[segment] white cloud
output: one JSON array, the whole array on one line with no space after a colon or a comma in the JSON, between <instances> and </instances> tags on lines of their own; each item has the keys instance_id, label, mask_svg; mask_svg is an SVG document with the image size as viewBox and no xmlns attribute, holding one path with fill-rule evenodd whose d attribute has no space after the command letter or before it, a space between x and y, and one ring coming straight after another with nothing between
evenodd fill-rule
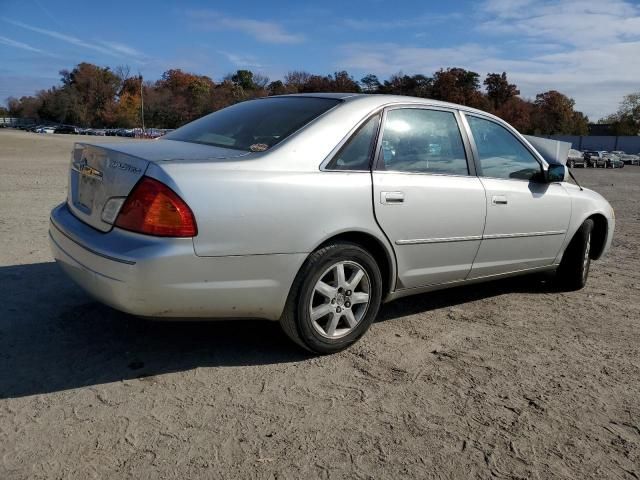
<instances>
[{"instance_id":1,"label":"white cloud","mask_svg":"<svg viewBox=\"0 0 640 480\"><path fill-rule=\"evenodd\" d=\"M241 67L262 69L265 66L259 62L256 57L249 55L238 54L230 52L223 51L219 51L219 53L225 56L230 62L236 66Z\"/></svg>"},{"instance_id":2,"label":"white cloud","mask_svg":"<svg viewBox=\"0 0 640 480\"><path fill-rule=\"evenodd\" d=\"M81 47L91 49L107 55L113 55L113 52L106 48L86 42L76 37L51 30L40 28L17 21L3 18L6 22L30 31L54 38L61 41Z\"/></svg>"},{"instance_id":3,"label":"white cloud","mask_svg":"<svg viewBox=\"0 0 640 480\"><path fill-rule=\"evenodd\" d=\"M17 48L35 53L51 56L50 53L25 43L14 40L4 36L0 36L0 43L14 48Z\"/></svg>"},{"instance_id":4,"label":"white cloud","mask_svg":"<svg viewBox=\"0 0 640 480\"><path fill-rule=\"evenodd\" d=\"M386 30L412 28L418 28L422 27L427 28L448 21L457 20L463 16L459 13L456 12L447 14L437 14L419 15L412 18L397 19L389 18L382 20L372 20L364 18L346 18L340 22L342 26L352 30Z\"/></svg>"},{"instance_id":5,"label":"white cloud","mask_svg":"<svg viewBox=\"0 0 640 480\"><path fill-rule=\"evenodd\" d=\"M133 47L116 42L110 41L101 41L100 43L104 46L110 50L115 53L134 58L139 59L146 57L143 53Z\"/></svg>"},{"instance_id":6,"label":"white cloud","mask_svg":"<svg viewBox=\"0 0 640 480\"><path fill-rule=\"evenodd\" d=\"M519 86L522 96L532 98L535 94L554 89L560 91L576 100L576 108L595 120L616 110L624 94L639 90L640 84L640 7L621 0L487 0L478 7L477 43L438 48L415 47L405 44L348 44L341 49L343 56L336 67L387 76L397 72L430 74L443 67L463 67L477 72L483 76L488 73L506 71L511 81Z\"/></svg>"},{"instance_id":7,"label":"white cloud","mask_svg":"<svg viewBox=\"0 0 640 480\"><path fill-rule=\"evenodd\" d=\"M305 38L302 34L289 33L279 24L275 22L228 16L220 13L207 10L201 11L189 11L188 15L198 27L206 29L217 30L232 30L239 31L265 43L282 44L292 44L304 42Z\"/></svg>"},{"instance_id":8,"label":"white cloud","mask_svg":"<svg viewBox=\"0 0 640 480\"><path fill-rule=\"evenodd\" d=\"M528 7L526 15L520 12L515 16L497 14L482 22L478 28L481 33L492 35L498 35L510 34L517 35L525 40L530 39L542 39L551 40L565 45L586 46L598 46L604 43L634 39L640 37L640 12L634 7L625 8L616 1L600 3L598 8L591 8L588 1L583 2L563 2L556 5L538 4ZM601 8L609 2L610 9Z\"/></svg>"},{"instance_id":9,"label":"white cloud","mask_svg":"<svg viewBox=\"0 0 640 480\"><path fill-rule=\"evenodd\" d=\"M72 45L91 50L110 56L124 58L128 57L134 60L138 61L144 58L143 54L131 47L120 43L103 41L99 42L89 42L73 36L52 30L41 28L18 21L5 18L1 18L6 22L24 29L59 40Z\"/></svg>"},{"instance_id":10,"label":"white cloud","mask_svg":"<svg viewBox=\"0 0 640 480\"><path fill-rule=\"evenodd\" d=\"M350 44L343 47L344 58L339 62L339 66L350 69L356 69L369 72L374 72L380 75L388 75L402 71L406 73L430 73L443 67L463 66L474 59L487 57L496 53L495 48L472 44L448 48L409 47L394 43L374 44L369 43L365 44Z\"/></svg>"}]
</instances>

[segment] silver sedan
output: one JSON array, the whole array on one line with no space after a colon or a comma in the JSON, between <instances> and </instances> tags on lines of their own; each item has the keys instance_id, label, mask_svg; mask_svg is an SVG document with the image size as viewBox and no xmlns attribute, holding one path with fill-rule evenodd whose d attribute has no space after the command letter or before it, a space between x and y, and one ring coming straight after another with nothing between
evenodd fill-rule
<instances>
[{"instance_id":1,"label":"silver sedan","mask_svg":"<svg viewBox=\"0 0 640 480\"><path fill-rule=\"evenodd\" d=\"M51 212L50 237L54 257L71 278L96 299L124 312L147 317L248 318L278 319L287 335L304 348L321 354L346 348L364 334L374 320L383 301L438 289L538 271L555 271L559 288L578 289L585 285L591 260L600 258L611 245L615 218L611 206L598 194L565 181L566 166L547 163L525 138L503 121L484 112L457 105L417 98L379 95L317 94L273 97L240 103L199 119L155 141L108 144L79 143L73 148L67 200Z\"/></svg>"}]
</instances>

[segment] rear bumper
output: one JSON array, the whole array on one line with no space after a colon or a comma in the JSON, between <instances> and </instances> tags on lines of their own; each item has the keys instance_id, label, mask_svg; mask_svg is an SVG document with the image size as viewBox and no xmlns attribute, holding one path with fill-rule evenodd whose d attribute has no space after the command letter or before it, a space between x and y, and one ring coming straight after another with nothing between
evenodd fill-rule
<instances>
[{"instance_id":1,"label":"rear bumper","mask_svg":"<svg viewBox=\"0 0 640 480\"><path fill-rule=\"evenodd\" d=\"M100 232L79 221L63 203L51 212L49 235L52 253L57 262L74 281L94 298L118 310L137 315L151 317L230 318L263 318L277 320L281 315L291 284L306 254L283 254L216 257L199 257L195 255L192 239L159 238L136 234L115 228L109 233Z\"/></svg>"}]
</instances>

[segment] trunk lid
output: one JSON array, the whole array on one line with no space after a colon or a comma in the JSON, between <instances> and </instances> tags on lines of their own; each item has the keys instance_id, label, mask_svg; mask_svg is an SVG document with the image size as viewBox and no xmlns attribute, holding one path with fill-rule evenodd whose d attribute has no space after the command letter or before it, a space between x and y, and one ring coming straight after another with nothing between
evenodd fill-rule
<instances>
[{"instance_id":1,"label":"trunk lid","mask_svg":"<svg viewBox=\"0 0 640 480\"><path fill-rule=\"evenodd\" d=\"M76 144L72 153L72 158L69 179L67 203L73 214L81 220L104 233L112 229L112 224L102 218L105 205L112 199L124 199L143 175L148 165L148 161L103 147L84 144Z\"/></svg>"},{"instance_id":2,"label":"trunk lid","mask_svg":"<svg viewBox=\"0 0 640 480\"><path fill-rule=\"evenodd\" d=\"M82 221L103 232L107 232L111 230L120 207L125 199L143 175L151 162L176 162L184 160L195 161L229 160L246 156L249 152L169 140L157 140L95 145L76 142L72 155L69 179L67 203L74 215Z\"/></svg>"}]
</instances>

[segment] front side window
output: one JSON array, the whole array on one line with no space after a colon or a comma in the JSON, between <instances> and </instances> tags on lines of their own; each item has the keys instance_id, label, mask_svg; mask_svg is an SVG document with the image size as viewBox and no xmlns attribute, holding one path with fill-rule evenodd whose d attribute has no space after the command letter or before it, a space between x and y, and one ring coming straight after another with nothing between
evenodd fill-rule
<instances>
[{"instance_id":1,"label":"front side window","mask_svg":"<svg viewBox=\"0 0 640 480\"><path fill-rule=\"evenodd\" d=\"M312 97L282 97L247 101L236 104L213 113L190 123L165 136L166 139L197 143L227 148L257 152L265 151L277 144L302 127L338 104L341 100Z\"/></svg>"},{"instance_id":2,"label":"front side window","mask_svg":"<svg viewBox=\"0 0 640 480\"><path fill-rule=\"evenodd\" d=\"M382 161L381 168L388 171L457 175L468 175L468 169L464 146L456 118L452 112L413 108L404 108L389 111L386 118L382 140Z\"/></svg>"},{"instance_id":3,"label":"front side window","mask_svg":"<svg viewBox=\"0 0 640 480\"><path fill-rule=\"evenodd\" d=\"M510 179L531 180L536 178L541 172L541 165L527 148L510 132L502 126L494 122L477 117L468 115L467 118L478 152L482 175L486 177Z\"/></svg>"},{"instance_id":4,"label":"front side window","mask_svg":"<svg viewBox=\"0 0 640 480\"><path fill-rule=\"evenodd\" d=\"M376 115L364 123L340 150L327 165L326 169L333 170L369 170L371 155L374 147L380 116Z\"/></svg>"}]
</instances>

